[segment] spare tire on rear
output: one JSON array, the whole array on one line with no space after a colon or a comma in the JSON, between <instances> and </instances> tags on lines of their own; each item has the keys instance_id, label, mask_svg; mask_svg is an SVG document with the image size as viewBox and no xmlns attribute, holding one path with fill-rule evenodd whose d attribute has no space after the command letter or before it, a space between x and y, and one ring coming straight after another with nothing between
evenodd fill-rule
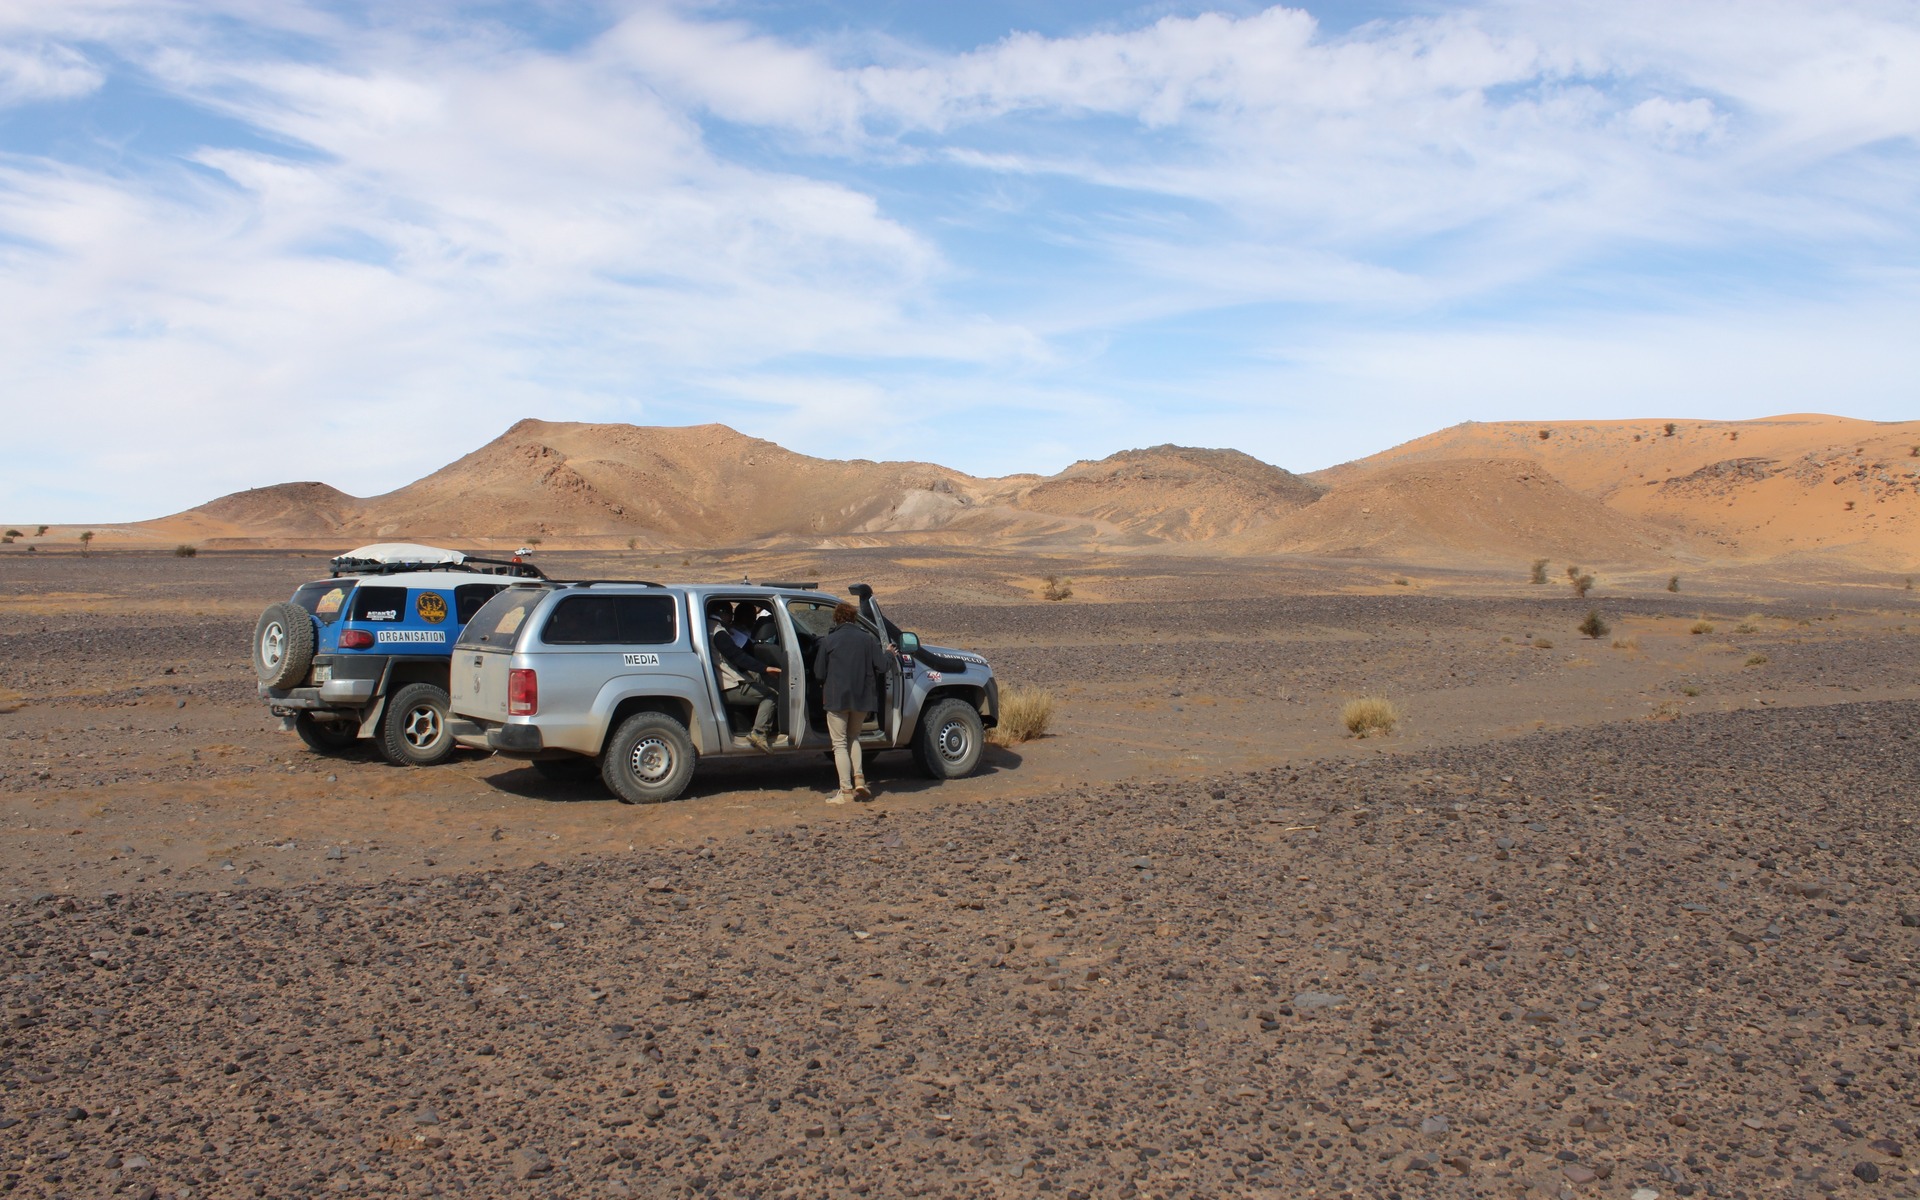
<instances>
[{"instance_id":1,"label":"spare tire on rear","mask_svg":"<svg viewBox=\"0 0 1920 1200\"><path fill-rule=\"evenodd\" d=\"M258 681L270 688L289 688L305 680L311 667L316 645L316 635L312 617L306 610L290 602L281 602L266 606L256 627L252 648L253 663Z\"/></svg>"}]
</instances>

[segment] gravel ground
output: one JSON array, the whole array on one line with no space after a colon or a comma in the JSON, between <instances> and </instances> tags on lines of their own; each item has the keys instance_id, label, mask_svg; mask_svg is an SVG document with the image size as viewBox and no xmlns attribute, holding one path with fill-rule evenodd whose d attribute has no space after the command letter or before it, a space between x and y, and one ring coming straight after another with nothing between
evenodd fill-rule
<instances>
[{"instance_id":1,"label":"gravel ground","mask_svg":"<svg viewBox=\"0 0 1920 1200\"><path fill-rule=\"evenodd\" d=\"M1621 1196L1920 1196L1920 1071L1913 1022L1920 990L1918 701L1689 716L1174 783L1074 789L1015 804L957 804L768 827L682 847L411 882L216 893L40 897L1 908L6 1030L0 1033L0 1190L27 1196L461 1195L512 1196Z\"/></svg>"}]
</instances>

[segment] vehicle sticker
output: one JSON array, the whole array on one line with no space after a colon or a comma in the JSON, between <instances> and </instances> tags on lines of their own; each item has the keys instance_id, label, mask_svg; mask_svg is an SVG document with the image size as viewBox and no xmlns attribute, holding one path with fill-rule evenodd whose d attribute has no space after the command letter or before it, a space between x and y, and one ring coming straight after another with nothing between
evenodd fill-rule
<instances>
[{"instance_id":1,"label":"vehicle sticker","mask_svg":"<svg viewBox=\"0 0 1920 1200\"><path fill-rule=\"evenodd\" d=\"M930 683L937 684L943 681L943 677L940 672L929 669L927 672L927 677Z\"/></svg>"},{"instance_id":2,"label":"vehicle sticker","mask_svg":"<svg viewBox=\"0 0 1920 1200\"><path fill-rule=\"evenodd\" d=\"M334 588L321 597L316 606L316 614L323 616L331 615L338 612L344 601L346 594L346 588Z\"/></svg>"},{"instance_id":3,"label":"vehicle sticker","mask_svg":"<svg viewBox=\"0 0 1920 1200\"><path fill-rule=\"evenodd\" d=\"M444 620L448 612L446 599L436 592L421 592L416 600L416 610L419 616L427 622L436 624Z\"/></svg>"},{"instance_id":4,"label":"vehicle sticker","mask_svg":"<svg viewBox=\"0 0 1920 1200\"><path fill-rule=\"evenodd\" d=\"M660 665L660 656L656 653L627 653L623 655L625 666L649 666L656 667Z\"/></svg>"},{"instance_id":5,"label":"vehicle sticker","mask_svg":"<svg viewBox=\"0 0 1920 1200\"><path fill-rule=\"evenodd\" d=\"M365 613L360 619L368 621L394 621L399 619L398 610L391 609L387 610L371 611Z\"/></svg>"},{"instance_id":6,"label":"vehicle sticker","mask_svg":"<svg viewBox=\"0 0 1920 1200\"><path fill-rule=\"evenodd\" d=\"M495 632L502 635L514 634L525 619L527 608L514 608L507 611L501 619Z\"/></svg>"},{"instance_id":7,"label":"vehicle sticker","mask_svg":"<svg viewBox=\"0 0 1920 1200\"><path fill-rule=\"evenodd\" d=\"M414 630L399 629L376 631L376 641L383 643L445 643L448 638L444 630Z\"/></svg>"}]
</instances>

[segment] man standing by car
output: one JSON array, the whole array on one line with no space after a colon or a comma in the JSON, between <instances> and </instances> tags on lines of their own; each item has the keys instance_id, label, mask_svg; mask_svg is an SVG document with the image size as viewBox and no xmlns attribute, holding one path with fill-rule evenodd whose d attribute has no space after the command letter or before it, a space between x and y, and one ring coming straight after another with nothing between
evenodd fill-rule
<instances>
[{"instance_id":1,"label":"man standing by car","mask_svg":"<svg viewBox=\"0 0 1920 1200\"><path fill-rule=\"evenodd\" d=\"M841 805L851 800L866 801L873 798L864 778L860 731L867 713L878 710L884 690L883 679L888 666L878 642L858 622L858 610L850 603L842 602L833 611L833 627L815 651L814 671L822 683L822 700L839 780L839 793L827 802Z\"/></svg>"}]
</instances>

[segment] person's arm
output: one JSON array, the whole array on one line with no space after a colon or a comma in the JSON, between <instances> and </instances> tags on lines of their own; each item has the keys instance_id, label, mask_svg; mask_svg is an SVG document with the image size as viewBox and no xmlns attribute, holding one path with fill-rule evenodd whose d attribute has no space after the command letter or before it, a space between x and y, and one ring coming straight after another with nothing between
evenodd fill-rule
<instances>
[{"instance_id":1,"label":"person's arm","mask_svg":"<svg viewBox=\"0 0 1920 1200\"><path fill-rule=\"evenodd\" d=\"M726 631L722 630L710 637L710 643L726 662L744 677L763 675L767 668L763 663L747 654L736 644Z\"/></svg>"}]
</instances>

